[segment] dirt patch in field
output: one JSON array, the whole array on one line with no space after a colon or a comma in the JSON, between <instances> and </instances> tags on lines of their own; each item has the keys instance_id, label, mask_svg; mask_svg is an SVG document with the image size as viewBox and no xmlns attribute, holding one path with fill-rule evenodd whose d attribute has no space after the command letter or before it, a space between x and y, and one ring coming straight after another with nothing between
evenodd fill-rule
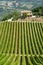
<instances>
[{"instance_id":1,"label":"dirt patch in field","mask_svg":"<svg viewBox=\"0 0 43 65\"><path fill-rule=\"evenodd\" d=\"M18 21L34 21L43 22L43 18L41 17L36 17L38 18L34 17L36 18L28 17L24 19L18 19Z\"/></svg>"}]
</instances>

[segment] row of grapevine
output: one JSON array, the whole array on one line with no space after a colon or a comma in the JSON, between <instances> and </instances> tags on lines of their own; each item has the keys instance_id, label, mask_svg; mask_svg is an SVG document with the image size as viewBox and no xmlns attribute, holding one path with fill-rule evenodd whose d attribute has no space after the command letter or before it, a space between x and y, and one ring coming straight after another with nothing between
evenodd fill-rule
<instances>
[{"instance_id":1,"label":"row of grapevine","mask_svg":"<svg viewBox=\"0 0 43 65\"><path fill-rule=\"evenodd\" d=\"M31 55L32 56L26 55L28 56L21 55L23 56L17 55L17 56L14 54L2 54L1 52L0 57L0 65L43 65L43 56L39 55L41 56L33 56Z\"/></svg>"}]
</instances>

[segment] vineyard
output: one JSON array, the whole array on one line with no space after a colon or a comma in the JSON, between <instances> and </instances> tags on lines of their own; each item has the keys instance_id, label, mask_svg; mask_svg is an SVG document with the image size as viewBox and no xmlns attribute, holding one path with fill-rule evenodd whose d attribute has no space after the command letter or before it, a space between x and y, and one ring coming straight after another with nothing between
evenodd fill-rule
<instances>
[{"instance_id":1,"label":"vineyard","mask_svg":"<svg viewBox=\"0 0 43 65\"><path fill-rule=\"evenodd\" d=\"M0 22L0 65L43 65L43 23L38 23L24 22Z\"/></svg>"}]
</instances>

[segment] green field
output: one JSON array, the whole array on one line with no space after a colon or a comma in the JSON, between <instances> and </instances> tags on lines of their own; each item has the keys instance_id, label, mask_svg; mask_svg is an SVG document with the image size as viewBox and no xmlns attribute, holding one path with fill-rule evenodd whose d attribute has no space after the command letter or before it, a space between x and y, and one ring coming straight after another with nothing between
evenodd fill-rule
<instances>
[{"instance_id":1,"label":"green field","mask_svg":"<svg viewBox=\"0 0 43 65\"><path fill-rule=\"evenodd\" d=\"M43 23L38 23L24 22L0 22L0 65L43 65Z\"/></svg>"}]
</instances>

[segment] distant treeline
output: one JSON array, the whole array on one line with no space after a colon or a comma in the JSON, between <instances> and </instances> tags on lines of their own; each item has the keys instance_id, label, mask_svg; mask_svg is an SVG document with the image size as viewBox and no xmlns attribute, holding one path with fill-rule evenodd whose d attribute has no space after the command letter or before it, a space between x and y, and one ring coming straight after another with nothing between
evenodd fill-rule
<instances>
[{"instance_id":1,"label":"distant treeline","mask_svg":"<svg viewBox=\"0 0 43 65\"><path fill-rule=\"evenodd\" d=\"M11 12L11 13L4 16L2 20L3 21L10 19L12 16L14 20L18 18L20 13L17 11L13 11L15 12Z\"/></svg>"},{"instance_id":2,"label":"distant treeline","mask_svg":"<svg viewBox=\"0 0 43 65\"><path fill-rule=\"evenodd\" d=\"M13 18L13 20L17 20L19 18L23 19L28 16L27 15L25 12L22 17L20 11L17 11L17 10L13 12L9 14L4 16L2 20L3 21L10 19L12 16Z\"/></svg>"},{"instance_id":3,"label":"distant treeline","mask_svg":"<svg viewBox=\"0 0 43 65\"><path fill-rule=\"evenodd\" d=\"M33 15L39 16L43 16L43 6L39 6L41 7L37 7L32 9Z\"/></svg>"}]
</instances>

